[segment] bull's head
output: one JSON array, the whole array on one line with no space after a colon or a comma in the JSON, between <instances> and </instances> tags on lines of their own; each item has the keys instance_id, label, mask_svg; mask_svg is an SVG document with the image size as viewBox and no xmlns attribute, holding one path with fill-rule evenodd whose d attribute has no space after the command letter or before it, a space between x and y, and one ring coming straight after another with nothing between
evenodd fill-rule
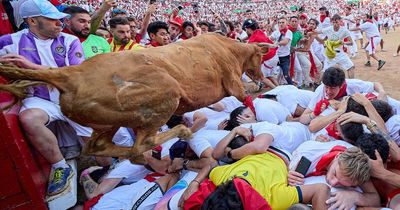
<instances>
[{"instance_id":1,"label":"bull's head","mask_svg":"<svg viewBox=\"0 0 400 210\"><path fill-rule=\"evenodd\" d=\"M265 54L268 50L268 48L262 47L260 47L254 44L251 45L252 50L245 62L244 65L244 70L247 76L249 76L255 83L261 87L263 76L262 72L261 71L261 61L263 54Z\"/></svg>"}]
</instances>

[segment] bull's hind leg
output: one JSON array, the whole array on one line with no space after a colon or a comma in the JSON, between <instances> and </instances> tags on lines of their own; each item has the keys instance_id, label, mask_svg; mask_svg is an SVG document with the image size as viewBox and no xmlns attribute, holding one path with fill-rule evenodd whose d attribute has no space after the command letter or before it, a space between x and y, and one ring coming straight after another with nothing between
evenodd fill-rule
<instances>
[{"instance_id":1,"label":"bull's hind leg","mask_svg":"<svg viewBox=\"0 0 400 210\"><path fill-rule=\"evenodd\" d=\"M133 148L132 149L131 162L137 163L140 164L145 164L144 158L143 157L143 153L159 145L160 145L169 140L176 137L186 140L188 140L192 138L192 134L190 129L182 125L178 125L170 130L165 132L160 133L156 135L141 137L141 133L139 130L138 135Z\"/></svg>"},{"instance_id":2,"label":"bull's hind leg","mask_svg":"<svg viewBox=\"0 0 400 210\"><path fill-rule=\"evenodd\" d=\"M119 128L114 128L109 130L100 132L94 132L90 140L86 143L84 147L83 154L88 155L100 156L115 157L121 157L125 156L126 157L130 156L131 152L131 148L125 147L121 147L117 146L112 143L112 139L118 129Z\"/></svg>"}]
</instances>

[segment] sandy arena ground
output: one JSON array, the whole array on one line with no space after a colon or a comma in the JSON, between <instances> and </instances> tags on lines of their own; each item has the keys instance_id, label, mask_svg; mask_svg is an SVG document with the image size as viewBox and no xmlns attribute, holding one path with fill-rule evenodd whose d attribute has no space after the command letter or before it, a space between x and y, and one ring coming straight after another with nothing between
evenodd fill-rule
<instances>
[{"instance_id":1,"label":"sandy arena ground","mask_svg":"<svg viewBox=\"0 0 400 210\"><path fill-rule=\"evenodd\" d=\"M365 51L359 48L359 52L356 58L353 58L353 61L356 67L356 75L355 77L363 80L380 82L384 87L387 94L394 98L398 100L400 99L400 57L393 57L393 55L396 51L398 46L400 43L400 28L398 27L396 32L392 30L387 34L381 33L384 40L384 48L385 52L380 51L380 47L378 45L378 56L387 62L385 65L379 72L377 69L377 62L371 59L372 67L365 67L364 64L366 61Z\"/></svg>"}]
</instances>

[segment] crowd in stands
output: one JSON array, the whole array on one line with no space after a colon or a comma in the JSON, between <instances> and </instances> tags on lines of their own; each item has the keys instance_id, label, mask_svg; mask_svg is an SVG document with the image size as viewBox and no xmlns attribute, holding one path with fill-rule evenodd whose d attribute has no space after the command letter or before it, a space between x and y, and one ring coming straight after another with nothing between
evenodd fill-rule
<instances>
[{"instance_id":1,"label":"crowd in stands","mask_svg":"<svg viewBox=\"0 0 400 210\"><path fill-rule=\"evenodd\" d=\"M173 116L159 131L164 132L182 123L193 131L193 138L188 142L175 138L143 154L146 165L134 164L128 159L112 157L96 157L98 165L85 170L78 175L87 199L83 206L76 205L79 209L306 209L345 209L366 208L374 209L399 208L400 170L400 102L388 95L381 83L356 79L355 68L374 68L379 72L387 61L378 53L385 48L382 33L395 30L400 18L397 2L348 2L340 0L297 1L275 0L253 1L188 1L80 0L53 1L41 0L1 0L0 5L1 20L0 41L0 64L36 70L76 65L99 54L126 51L138 51L187 41L198 36L213 32L226 36L226 40L258 45L267 52L262 57L260 71L264 74L263 84L257 84L257 89L266 88L257 98L248 97L243 102L232 96L208 106L180 116ZM28 140L52 165L47 193L51 197L67 190L74 172L66 161L68 155L60 147L79 146L90 140L93 130L70 120L60 110L58 89L43 85L30 89L31 97L24 99L19 114L19 120ZM135 131L130 128L121 127L112 139L113 143L122 147L133 147L135 140ZM81 142L72 137L60 144L62 136L53 134L48 126L59 126L57 133L72 127L66 135L80 136ZM364 66L355 66L351 58L364 55L366 51L366 62ZM242 78L245 85L251 87L252 81L244 74ZM53 125L62 121L66 123Z\"/></svg>"}]
</instances>

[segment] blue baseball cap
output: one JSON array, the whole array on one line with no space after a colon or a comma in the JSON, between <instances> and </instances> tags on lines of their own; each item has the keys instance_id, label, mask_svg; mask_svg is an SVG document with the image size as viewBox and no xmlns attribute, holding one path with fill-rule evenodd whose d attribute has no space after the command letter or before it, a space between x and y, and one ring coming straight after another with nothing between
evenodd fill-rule
<instances>
[{"instance_id":1,"label":"blue baseball cap","mask_svg":"<svg viewBox=\"0 0 400 210\"><path fill-rule=\"evenodd\" d=\"M47 0L28 0L21 4L21 5L19 9L20 15L23 18L36 17L40 16L45 17L51 19L62 19L69 16L68 14L60 12L56 7Z\"/></svg>"}]
</instances>

